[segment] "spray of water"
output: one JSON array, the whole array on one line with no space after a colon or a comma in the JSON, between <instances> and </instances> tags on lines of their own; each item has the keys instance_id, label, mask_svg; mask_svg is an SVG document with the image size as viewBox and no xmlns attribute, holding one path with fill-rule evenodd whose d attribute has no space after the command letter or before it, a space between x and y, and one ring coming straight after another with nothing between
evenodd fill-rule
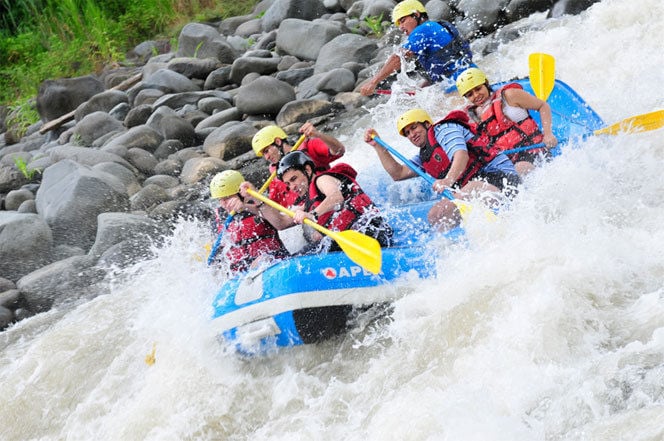
<instances>
[{"instance_id":1,"label":"spray of water","mask_svg":"<svg viewBox=\"0 0 664 441\"><path fill-rule=\"evenodd\" d=\"M211 235L206 225L183 220L156 256L109 279L96 298L67 309L54 310L23 321L0 335L0 422L0 438L10 440L37 439L162 440L166 439L285 440L335 439L356 440L658 440L664 438L664 229L664 181L661 176L664 148L661 130L640 134L594 137L567 149L564 155L527 177L525 189L496 223L473 217L467 224L468 244L438 243L438 278L408 283L390 315L373 320L359 317L359 326L348 334L322 344L284 349L259 359L241 359L220 343L210 329L211 301L221 281L220 275L194 258ZM557 77L571 85L608 123L663 107L664 99L658 86L664 82L660 36L664 34L664 4L658 0L631 1L605 0L578 16L546 20L538 14L528 19L541 26L478 61L494 81L527 75L529 52L550 52L557 60ZM361 140L365 127L375 126L382 138L408 155L413 153L392 125L398 113L418 105L439 117L460 102L426 95L396 95L338 134L348 147L348 160L375 182L389 183L378 175L374 151ZM399 188L403 200L416 190L412 181Z\"/></svg>"}]
</instances>

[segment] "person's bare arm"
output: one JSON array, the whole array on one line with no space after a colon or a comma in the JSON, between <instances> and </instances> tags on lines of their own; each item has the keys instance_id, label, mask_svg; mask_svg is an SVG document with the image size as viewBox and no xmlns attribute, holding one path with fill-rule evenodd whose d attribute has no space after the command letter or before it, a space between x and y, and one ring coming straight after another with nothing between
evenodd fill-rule
<instances>
[{"instance_id":1,"label":"person's bare arm","mask_svg":"<svg viewBox=\"0 0 664 441\"><path fill-rule=\"evenodd\" d=\"M393 73L400 69L401 65L401 61L398 54L391 54L381 68L375 75L364 83L360 89L360 93L365 96L369 96L373 94L377 85Z\"/></svg>"},{"instance_id":2,"label":"person's bare arm","mask_svg":"<svg viewBox=\"0 0 664 441\"><path fill-rule=\"evenodd\" d=\"M333 176L323 174L316 179L316 185L318 189L325 197L321 202L314 210L318 216L331 211L335 211L344 201L344 198L341 192L341 181Z\"/></svg>"},{"instance_id":3,"label":"person's bare arm","mask_svg":"<svg viewBox=\"0 0 664 441\"><path fill-rule=\"evenodd\" d=\"M373 140L373 136L378 136L378 133L374 129L370 128L365 133L365 142L374 147L375 150L383 167L394 181L398 181L408 179L416 176L418 174L407 166L396 161L389 151Z\"/></svg>"},{"instance_id":4,"label":"person's bare arm","mask_svg":"<svg viewBox=\"0 0 664 441\"><path fill-rule=\"evenodd\" d=\"M451 188L454 184L461 176L465 170L469 160L469 156L467 150L459 150L453 154L452 163L448 172L444 178L436 180L433 185L433 190L437 192L442 192L447 188Z\"/></svg>"},{"instance_id":5,"label":"person's bare arm","mask_svg":"<svg viewBox=\"0 0 664 441\"><path fill-rule=\"evenodd\" d=\"M256 191L255 187L249 182L243 182L240 186L240 193L246 202L253 201L253 203L249 204L245 203L245 207L248 207L248 211L263 217L266 220L277 230L282 230L294 225L292 218L264 203L255 199L250 195L249 195L247 190L250 189Z\"/></svg>"},{"instance_id":6,"label":"person's bare arm","mask_svg":"<svg viewBox=\"0 0 664 441\"><path fill-rule=\"evenodd\" d=\"M318 206L308 212L305 211L301 208L297 209L293 218L294 222L299 224L304 222L305 217L315 222L316 222L316 218L330 211L336 211L338 208L345 201L341 192L341 181L333 176L324 174L316 177L316 185L320 193L322 193L325 197Z\"/></svg>"},{"instance_id":7,"label":"person's bare arm","mask_svg":"<svg viewBox=\"0 0 664 441\"><path fill-rule=\"evenodd\" d=\"M345 146L338 140L334 137L330 135L321 132L316 129L314 125L307 121L298 131L308 137L316 137L322 140L328 147L331 155L336 156L342 156L345 152Z\"/></svg>"},{"instance_id":8,"label":"person's bare arm","mask_svg":"<svg viewBox=\"0 0 664 441\"><path fill-rule=\"evenodd\" d=\"M539 112L544 139L544 143L549 147L553 147L557 145L557 140L552 131L552 116L551 109L548 103L525 91L520 89L508 89L503 92L503 97L509 106L518 107L530 110L535 110Z\"/></svg>"}]
</instances>

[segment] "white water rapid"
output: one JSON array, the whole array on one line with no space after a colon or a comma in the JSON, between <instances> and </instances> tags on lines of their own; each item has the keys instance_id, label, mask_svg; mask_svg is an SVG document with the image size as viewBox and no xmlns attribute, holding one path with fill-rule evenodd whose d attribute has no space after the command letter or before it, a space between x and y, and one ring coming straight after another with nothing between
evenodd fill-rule
<instances>
[{"instance_id":1,"label":"white water rapid","mask_svg":"<svg viewBox=\"0 0 664 441\"><path fill-rule=\"evenodd\" d=\"M525 189L496 223L473 219L468 226L470 247L441 250L438 279L414 282L389 318L324 344L288 348L266 357L246 361L223 349L211 331L211 302L221 282L213 270L191 258L211 236L207 224L180 223L171 241L154 258L118 275L101 295L67 310L54 310L22 321L0 335L0 440L336 440L353 441L418 440L597 440L657 441L664 437L664 129L638 134L592 137L529 176ZM528 75L528 53L545 52L555 56L557 77L572 86L608 124L664 107L664 2L660 0L604 0L578 16L547 20L544 13L527 19L542 26L476 60L494 82ZM361 139L364 128L373 124L385 140L410 155L412 151L395 132L394 118L409 107L424 106L438 118L446 112L426 92L415 97L397 95L373 109L371 115L336 133L348 147L347 161L357 165L360 173L377 174L377 157ZM154 346L156 363L144 362Z\"/></svg>"}]
</instances>

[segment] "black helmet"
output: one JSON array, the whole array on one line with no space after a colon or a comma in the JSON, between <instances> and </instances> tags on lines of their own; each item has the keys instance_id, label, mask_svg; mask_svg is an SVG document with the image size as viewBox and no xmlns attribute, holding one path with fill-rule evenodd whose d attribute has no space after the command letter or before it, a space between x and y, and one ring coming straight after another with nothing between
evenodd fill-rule
<instances>
[{"instance_id":1,"label":"black helmet","mask_svg":"<svg viewBox=\"0 0 664 441\"><path fill-rule=\"evenodd\" d=\"M294 168L303 171L306 175L305 167L308 163L313 171L315 168L313 160L305 153L301 151L293 151L288 153L282 157L278 164L277 171L277 177L281 180L283 180L283 176L285 172L292 168Z\"/></svg>"}]
</instances>

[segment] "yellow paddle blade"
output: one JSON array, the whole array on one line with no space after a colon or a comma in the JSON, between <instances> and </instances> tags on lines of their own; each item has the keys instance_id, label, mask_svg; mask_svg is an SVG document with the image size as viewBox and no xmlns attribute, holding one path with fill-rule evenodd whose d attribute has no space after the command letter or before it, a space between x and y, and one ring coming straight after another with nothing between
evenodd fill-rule
<instances>
[{"instance_id":1,"label":"yellow paddle blade","mask_svg":"<svg viewBox=\"0 0 664 441\"><path fill-rule=\"evenodd\" d=\"M371 273L376 274L380 272L382 265L382 251L379 242L375 239L371 237L354 230L347 230L339 232L330 232L329 236L333 238L350 259Z\"/></svg>"},{"instance_id":2,"label":"yellow paddle blade","mask_svg":"<svg viewBox=\"0 0 664 441\"><path fill-rule=\"evenodd\" d=\"M462 219L467 219L473 208L473 206L469 203L459 199L453 199L452 201L456 206L460 213ZM497 221L497 215L492 211L488 209L484 209L484 213L487 220L492 221Z\"/></svg>"},{"instance_id":3,"label":"yellow paddle blade","mask_svg":"<svg viewBox=\"0 0 664 441\"><path fill-rule=\"evenodd\" d=\"M627 118L610 126L594 131L595 135L607 134L611 135L615 135L622 132L627 133L635 133L653 130L660 128L664 126L664 110L659 110Z\"/></svg>"},{"instance_id":4,"label":"yellow paddle blade","mask_svg":"<svg viewBox=\"0 0 664 441\"><path fill-rule=\"evenodd\" d=\"M555 60L553 56L543 53L533 53L529 55L529 75L531 85L537 97L542 100L546 101L553 89L555 82Z\"/></svg>"}]
</instances>

